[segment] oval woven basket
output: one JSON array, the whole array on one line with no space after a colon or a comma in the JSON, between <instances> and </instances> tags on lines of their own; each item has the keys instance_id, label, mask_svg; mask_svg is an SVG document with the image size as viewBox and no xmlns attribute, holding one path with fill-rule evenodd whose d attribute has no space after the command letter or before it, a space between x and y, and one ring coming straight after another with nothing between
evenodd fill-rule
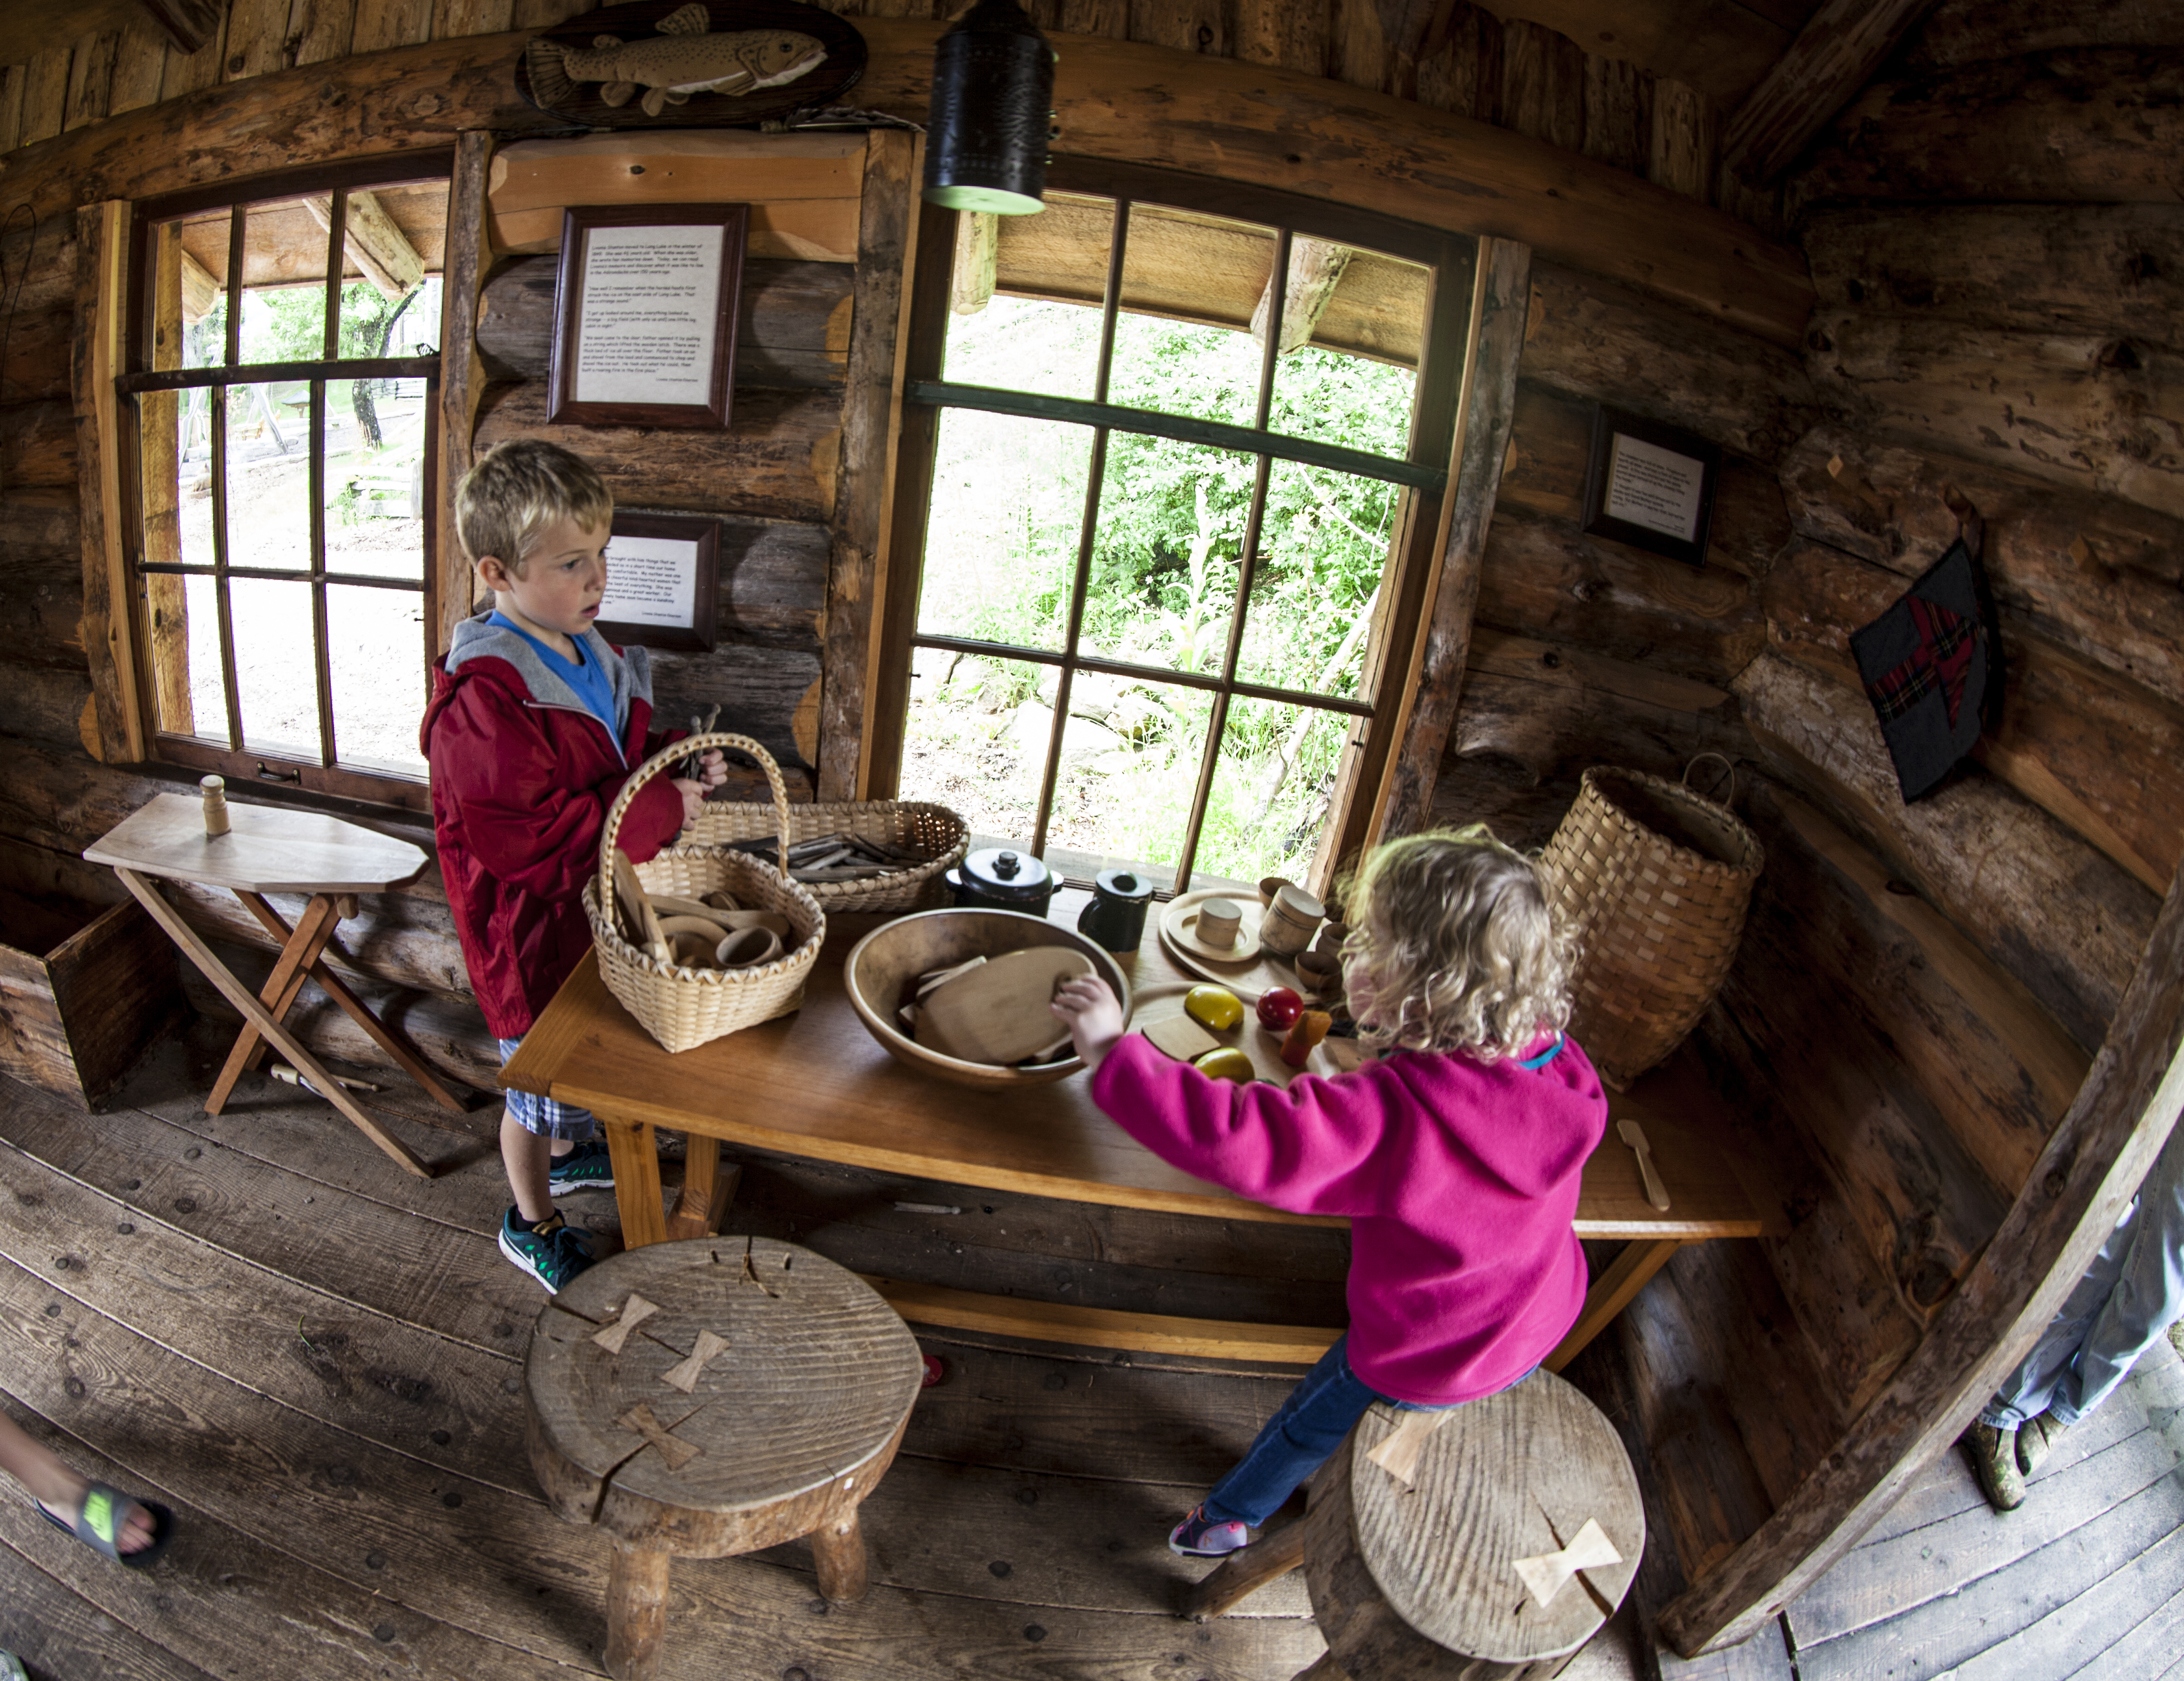
<instances>
[{"instance_id":1,"label":"oval woven basket","mask_svg":"<svg viewBox=\"0 0 2184 1681\"><path fill-rule=\"evenodd\" d=\"M827 909L837 912L901 912L941 907L949 902L943 872L967 854L969 831L963 817L938 804L881 800L799 804L789 808L790 844L838 832L926 854L925 861L862 881L801 884ZM776 834L773 808L749 803L708 804L687 835L687 843L716 847Z\"/></svg>"},{"instance_id":2,"label":"oval woven basket","mask_svg":"<svg viewBox=\"0 0 2184 1681\"><path fill-rule=\"evenodd\" d=\"M1671 781L1635 771L1599 766L1584 772L1580 794L1541 854L1559 905L1579 943L1569 1028L1609 1086L1619 1090L1665 1057L1687 1035L1724 981L1741 938L1752 886L1764 861L1760 844L1730 810Z\"/></svg>"},{"instance_id":3,"label":"oval woven basket","mask_svg":"<svg viewBox=\"0 0 2184 1681\"><path fill-rule=\"evenodd\" d=\"M723 848L678 844L635 869L645 891L698 898L717 889L731 893L744 907L774 911L787 916L797 938L794 949L771 963L740 970L694 969L660 961L625 938L615 918L612 862L620 827L634 796L649 781L692 753L718 747L745 751L759 763L774 794L775 830L784 849L788 844L790 804L777 765L763 748L745 736L712 732L678 741L645 762L626 782L607 815L601 838L599 872L582 891L602 977L610 992L668 1052L682 1051L797 1009L826 932L824 910L811 893L759 860Z\"/></svg>"}]
</instances>

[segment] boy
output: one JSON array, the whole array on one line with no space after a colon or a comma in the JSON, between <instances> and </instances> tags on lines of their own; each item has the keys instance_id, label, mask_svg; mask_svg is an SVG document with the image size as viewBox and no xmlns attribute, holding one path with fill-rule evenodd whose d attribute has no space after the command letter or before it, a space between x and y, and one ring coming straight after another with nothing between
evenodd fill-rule
<instances>
[{"instance_id":1,"label":"boy","mask_svg":"<svg viewBox=\"0 0 2184 1681\"><path fill-rule=\"evenodd\" d=\"M604 815L632 770L678 733L650 734L651 685L645 649L616 650L593 627L604 591L612 494L583 459L543 440L516 439L498 447L477 462L456 490L458 533L495 606L457 626L449 653L439 665L421 733L430 772L435 831L444 885L476 995L504 1060L592 944L580 892L595 874ZM590 1112L510 1090L499 1134L514 1201L501 1222L500 1250L554 1294L591 1262L588 1239L565 1224L551 1200L555 1192L613 1185L608 1155ZM658 778L643 789L623 817L617 843L635 863L649 860L698 815L705 790L726 779L720 754L703 757L703 780Z\"/></svg>"}]
</instances>

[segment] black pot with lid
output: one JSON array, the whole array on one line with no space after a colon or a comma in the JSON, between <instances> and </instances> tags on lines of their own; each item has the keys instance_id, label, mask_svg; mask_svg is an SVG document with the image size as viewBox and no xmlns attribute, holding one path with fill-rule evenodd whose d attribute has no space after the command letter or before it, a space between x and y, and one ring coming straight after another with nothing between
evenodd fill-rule
<instances>
[{"instance_id":1,"label":"black pot with lid","mask_svg":"<svg viewBox=\"0 0 2184 1681\"><path fill-rule=\"evenodd\" d=\"M960 866L948 870L945 877L958 907L1014 910L1044 918L1058 882L1039 858L1014 848L997 847L969 853Z\"/></svg>"}]
</instances>

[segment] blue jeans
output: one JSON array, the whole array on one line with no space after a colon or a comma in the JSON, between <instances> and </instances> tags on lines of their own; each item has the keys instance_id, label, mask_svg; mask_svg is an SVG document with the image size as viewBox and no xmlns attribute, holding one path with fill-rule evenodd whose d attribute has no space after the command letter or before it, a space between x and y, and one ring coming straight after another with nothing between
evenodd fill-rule
<instances>
[{"instance_id":1,"label":"blue jeans","mask_svg":"<svg viewBox=\"0 0 2184 1681\"><path fill-rule=\"evenodd\" d=\"M2128 1374L2136 1361L2184 1311L2184 1125L2178 1125L2154 1163L2133 1203L2039 1340L1980 1416L1982 1422L2004 1428L2016 1428L2045 1411L2064 1425L2075 1424L2098 1408Z\"/></svg>"},{"instance_id":2,"label":"blue jeans","mask_svg":"<svg viewBox=\"0 0 2184 1681\"><path fill-rule=\"evenodd\" d=\"M1206 1516L1217 1522L1241 1522L1258 1528L1333 1453L1373 1403L1381 1400L1404 1411L1439 1410L1387 1398L1357 1379L1346 1360L1346 1334L1336 1340L1259 1433L1241 1461L1215 1484L1204 1502Z\"/></svg>"}]
</instances>

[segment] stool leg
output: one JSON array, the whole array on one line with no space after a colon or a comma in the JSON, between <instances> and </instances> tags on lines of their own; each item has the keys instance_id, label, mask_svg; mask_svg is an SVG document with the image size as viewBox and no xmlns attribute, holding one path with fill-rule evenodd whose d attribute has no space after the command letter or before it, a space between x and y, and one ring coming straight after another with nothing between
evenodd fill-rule
<instances>
[{"instance_id":1,"label":"stool leg","mask_svg":"<svg viewBox=\"0 0 2184 1681\"><path fill-rule=\"evenodd\" d=\"M664 1551L632 1547L618 1541L613 1542L608 1594L608 1636L603 1665L615 1681L655 1681L660 1668L666 1626L671 1555Z\"/></svg>"},{"instance_id":2,"label":"stool leg","mask_svg":"<svg viewBox=\"0 0 2184 1681\"><path fill-rule=\"evenodd\" d=\"M869 1586L867 1552L861 1535L859 1512L854 1509L844 1519L825 1524L811 1533L810 1539L815 1557L820 1593L827 1601L838 1603L861 1600Z\"/></svg>"},{"instance_id":3,"label":"stool leg","mask_svg":"<svg viewBox=\"0 0 2184 1681\"><path fill-rule=\"evenodd\" d=\"M1256 1544L1231 1556L1184 1594L1181 1613L1196 1623L1220 1617L1246 1596L1271 1582L1301 1567L1304 1560L1304 1525L1297 1520L1262 1533Z\"/></svg>"}]
</instances>

